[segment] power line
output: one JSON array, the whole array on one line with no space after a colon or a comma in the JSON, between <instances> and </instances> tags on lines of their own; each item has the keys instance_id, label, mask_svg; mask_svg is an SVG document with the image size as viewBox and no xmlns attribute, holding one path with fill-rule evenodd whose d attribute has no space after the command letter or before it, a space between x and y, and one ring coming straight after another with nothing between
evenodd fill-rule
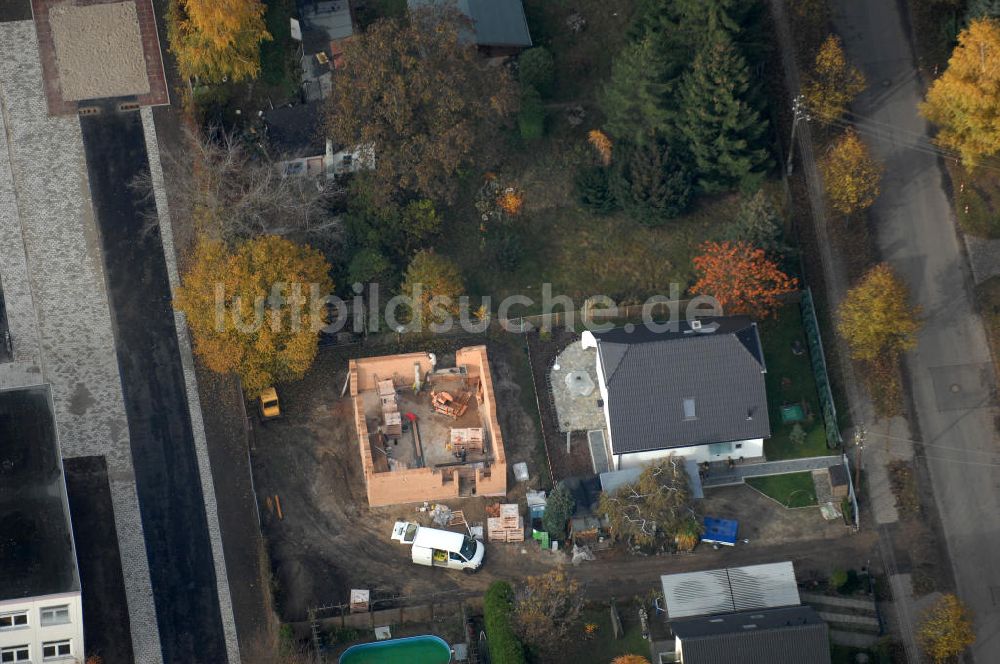
<instances>
[{"instance_id":1,"label":"power line","mask_svg":"<svg viewBox=\"0 0 1000 664\"><path fill-rule=\"evenodd\" d=\"M947 450L970 454L980 454L994 456L1000 456L1000 452L973 450L927 442L896 436L869 431L868 435L920 445L926 448L932 448L938 450ZM962 462L977 465L1000 465L1000 463L988 462L970 462ZM957 462L958 460L947 459L943 457L926 457Z\"/></svg>"},{"instance_id":2,"label":"power line","mask_svg":"<svg viewBox=\"0 0 1000 664\"><path fill-rule=\"evenodd\" d=\"M901 148L933 156L949 159L960 163L962 154L956 150L942 147L934 142L924 133L901 127L847 110L847 115L854 119L835 118L824 120L829 125L845 129L850 128L867 137ZM975 167L1000 173L1000 159L987 157Z\"/></svg>"}]
</instances>

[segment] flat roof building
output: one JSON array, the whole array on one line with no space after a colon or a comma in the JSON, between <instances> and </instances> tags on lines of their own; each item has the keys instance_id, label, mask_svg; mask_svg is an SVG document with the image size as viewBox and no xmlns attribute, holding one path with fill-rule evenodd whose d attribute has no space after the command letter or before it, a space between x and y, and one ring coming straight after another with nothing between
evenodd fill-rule
<instances>
[{"instance_id":1,"label":"flat roof building","mask_svg":"<svg viewBox=\"0 0 1000 664\"><path fill-rule=\"evenodd\" d=\"M0 391L0 662L33 662L64 657L75 657L82 661L84 654L81 591L62 464L48 386Z\"/></svg>"}]
</instances>

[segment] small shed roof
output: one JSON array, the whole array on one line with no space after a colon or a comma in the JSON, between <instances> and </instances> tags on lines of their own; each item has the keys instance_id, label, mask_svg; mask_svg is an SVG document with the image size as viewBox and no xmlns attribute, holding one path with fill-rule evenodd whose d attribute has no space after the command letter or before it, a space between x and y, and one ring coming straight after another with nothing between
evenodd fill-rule
<instances>
[{"instance_id":1,"label":"small shed roof","mask_svg":"<svg viewBox=\"0 0 1000 664\"><path fill-rule=\"evenodd\" d=\"M671 619L764 608L799 605L800 601L792 563L786 562L665 575L661 579L668 614Z\"/></svg>"},{"instance_id":2,"label":"small shed roof","mask_svg":"<svg viewBox=\"0 0 1000 664\"><path fill-rule=\"evenodd\" d=\"M832 487L846 486L848 483L848 475L846 467L842 464L839 464L830 466L828 470Z\"/></svg>"}]
</instances>

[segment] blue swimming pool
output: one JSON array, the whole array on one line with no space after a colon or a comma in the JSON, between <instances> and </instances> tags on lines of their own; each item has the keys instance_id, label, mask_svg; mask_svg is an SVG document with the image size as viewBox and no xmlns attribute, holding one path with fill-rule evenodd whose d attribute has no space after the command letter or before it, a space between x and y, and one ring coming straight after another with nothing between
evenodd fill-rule
<instances>
[{"instance_id":1,"label":"blue swimming pool","mask_svg":"<svg viewBox=\"0 0 1000 664\"><path fill-rule=\"evenodd\" d=\"M339 664L448 664L451 660L451 650L448 644L439 637L431 635L423 635L355 645L350 647L340 656Z\"/></svg>"}]
</instances>

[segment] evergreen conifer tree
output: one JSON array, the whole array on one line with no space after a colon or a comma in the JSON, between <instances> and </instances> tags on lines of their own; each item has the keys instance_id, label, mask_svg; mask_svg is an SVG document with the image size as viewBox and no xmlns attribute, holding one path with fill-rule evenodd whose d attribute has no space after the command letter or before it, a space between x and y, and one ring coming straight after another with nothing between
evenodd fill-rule
<instances>
[{"instance_id":1,"label":"evergreen conifer tree","mask_svg":"<svg viewBox=\"0 0 1000 664\"><path fill-rule=\"evenodd\" d=\"M739 186L749 188L761 181L770 159L767 150L761 147L767 128L767 122L751 104L752 100L749 71L745 60L734 47L728 33L716 28L700 50L680 86L681 115L678 119L679 129L693 158L699 189L709 193L723 191Z\"/></svg>"},{"instance_id":2,"label":"evergreen conifer tree","mask_svg":"<svg viewBox=\"0 0 1000 664\"><path fill-rule=\"evenodd\" d=\"M624 47L614 59L611 76L600 97L600 105L606 117L605 129L616 139L642 144L656 134L667 135L672 129L670 97L676 86L676 75L671 74L671 66L664 56L659 41L655 36L650 35Z\"/></svg>"},{"instance_id":3,"label":"evergreen conifer tree","mask_svg":"<svg viewBox=\"0 0 1000 664\"><path fill-rule=\"evenodd\" d=\"M658 226L684 212L691 199L691 177L684 165L675 158L663 139L655 139L641 145L624 145L615 160L610 177L611 190L618 204L636 221L649 226Z\"/></svg>"}]
</instances>

